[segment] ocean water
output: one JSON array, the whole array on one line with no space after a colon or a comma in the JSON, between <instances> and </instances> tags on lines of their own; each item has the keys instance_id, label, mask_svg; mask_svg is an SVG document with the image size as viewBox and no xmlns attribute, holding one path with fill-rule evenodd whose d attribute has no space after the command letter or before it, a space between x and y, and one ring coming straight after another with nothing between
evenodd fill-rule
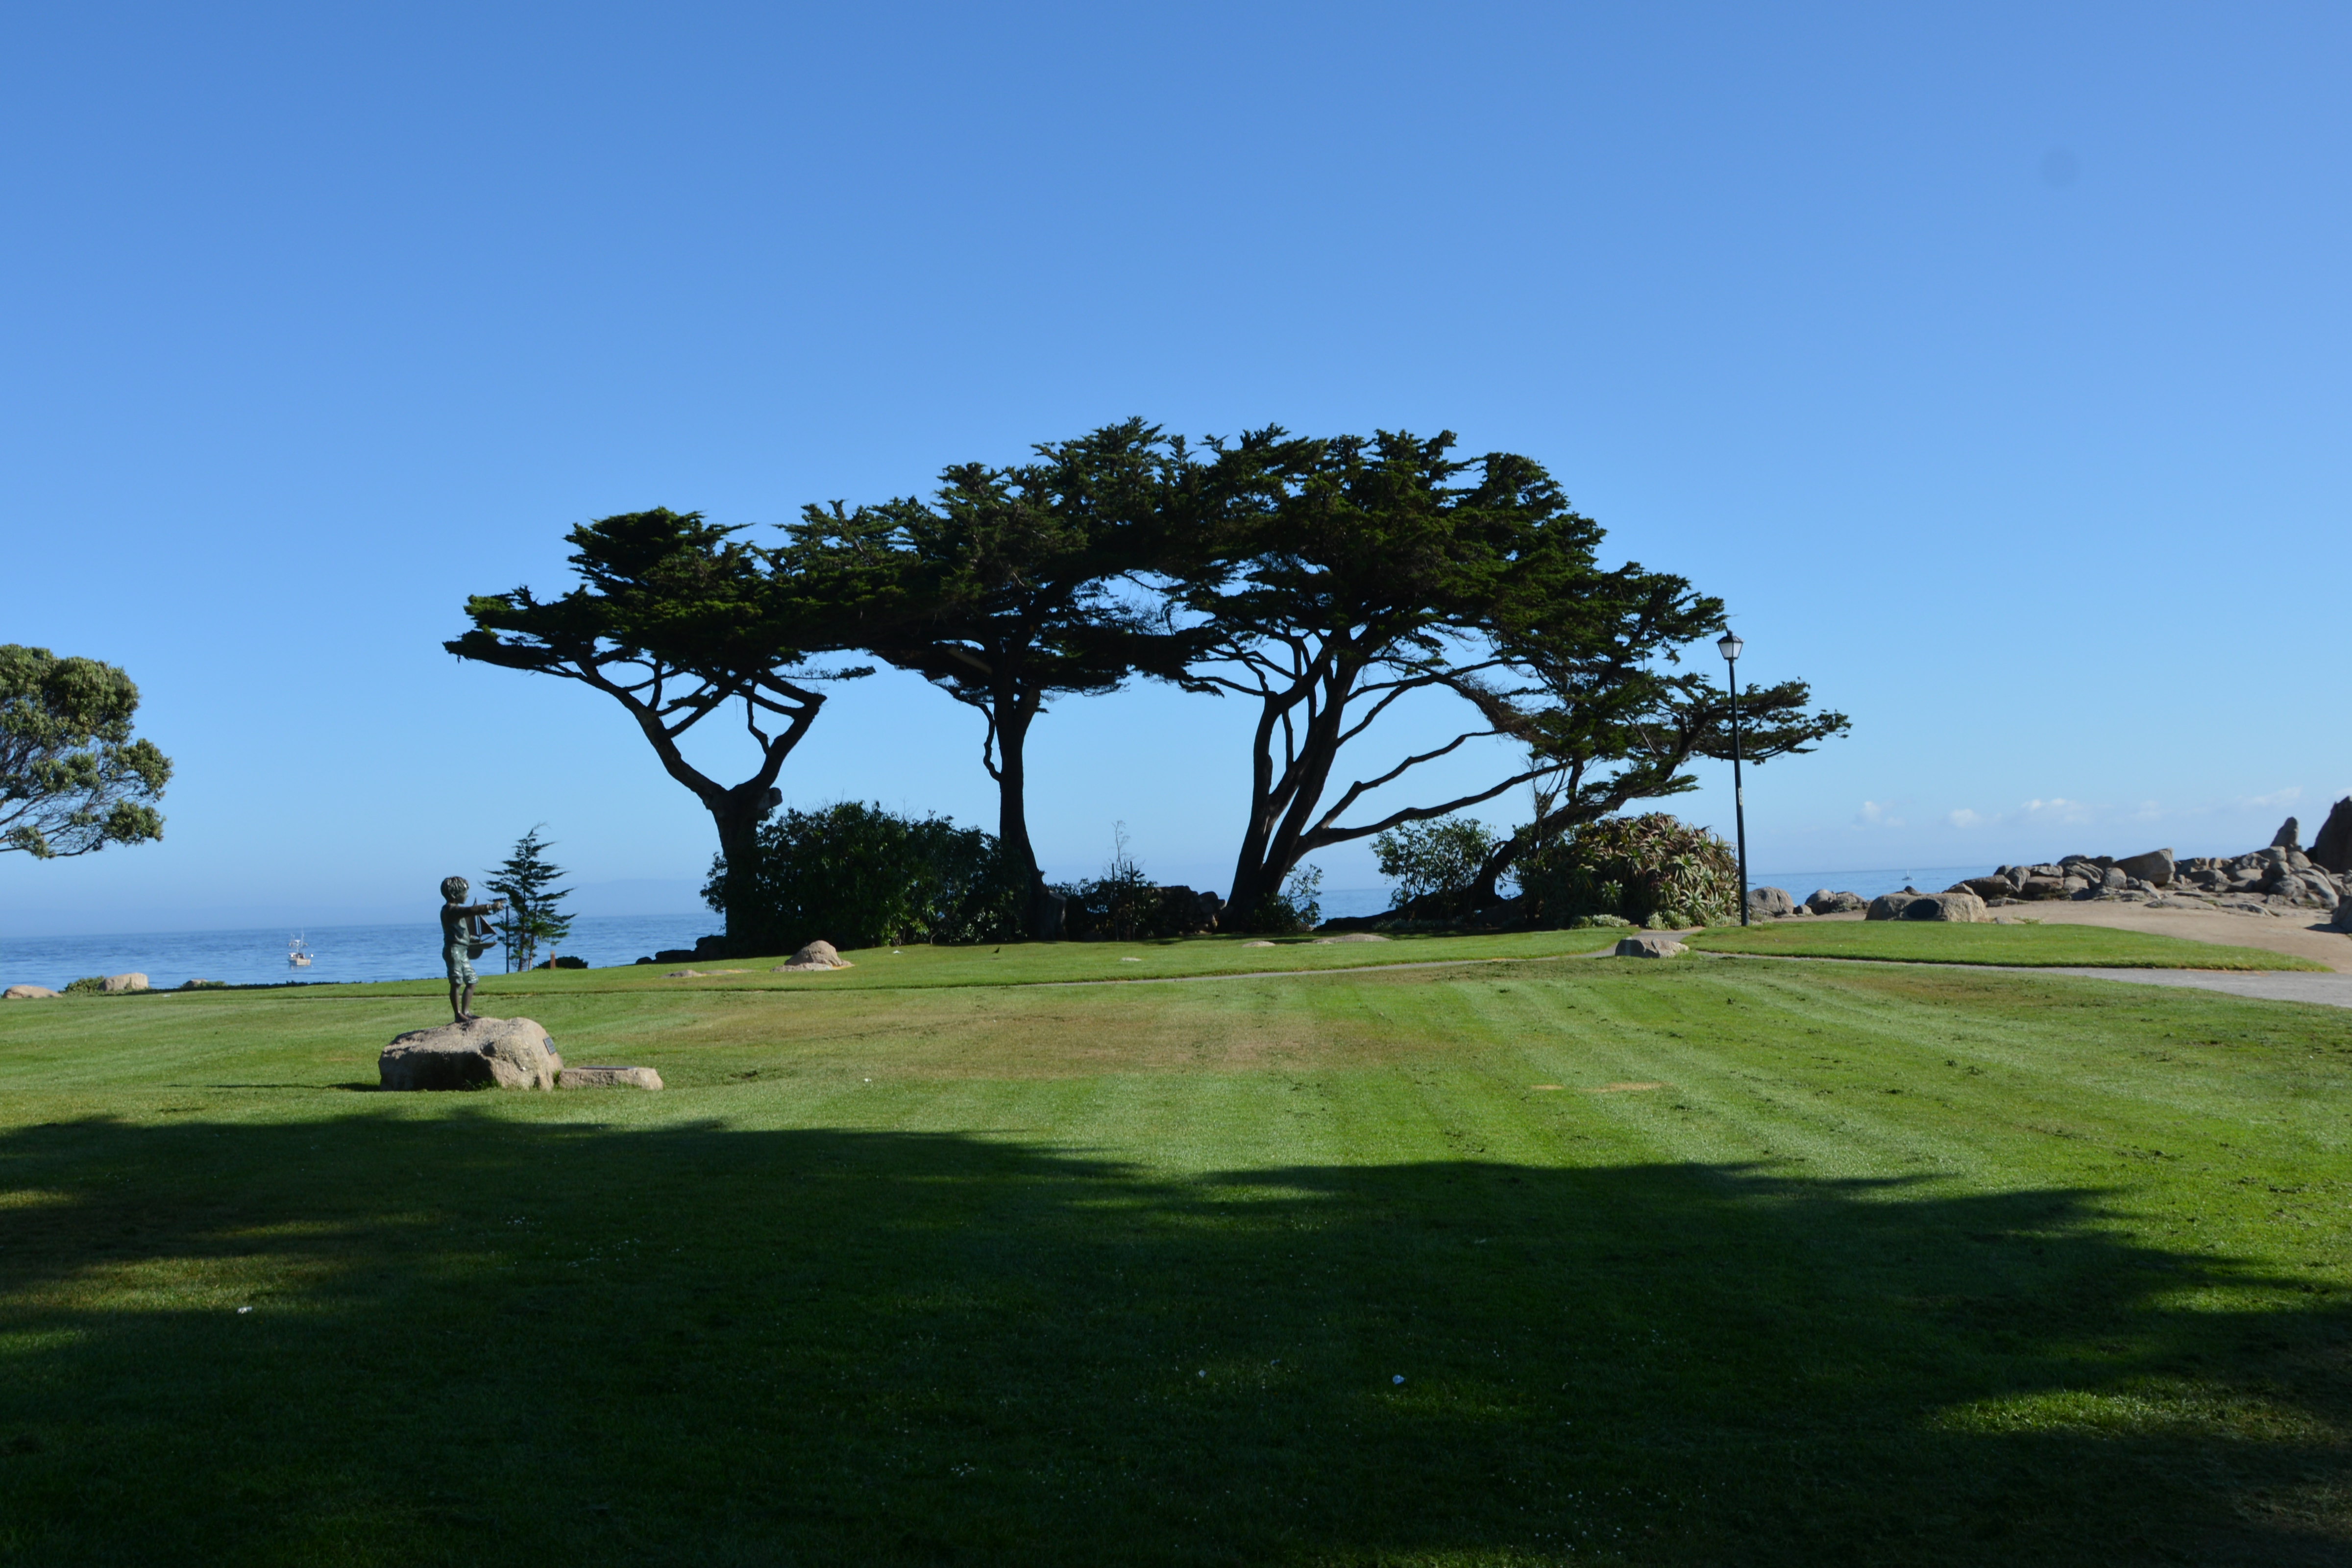
<instances>
[{"instance_id":1,"label":"ocean water","mask_svg":"<svg viewBox=\"0 0 2352 1568\"><path fill-rule=\"evenodd\" d=\"M76 977L140 971L160 990L199 977L236 984L330 983L441 977L439 923L434 922L318 928L304 932L315 957L309 969L289 967L287 959L290 931L277 929L0 939L0 985L30 983L59 989ZM698 936L721 928L717 917L706 912L674 915L582 917L561 951L580 955L594 966L626 963L664 948L690 947ZM476 963L484 975L497 972L501 959L495 947Z\"/></svg>"},{"instance_id":2,"label":"ocean water","mask_svg":"<svg viewBox=\"0 0 2352 1568\"><path fill-rule=\"evenodd\" d=\"M1391 890L1385 888L1325 889L1318 893L1318 902L1323 919L1368 916L1381 913L1391 908L1392 901Z\"/></svg>"},{"instance_id":3,"label":"ocean water","mask_svg":"<svg viewBox=\"0 0 2352 1568\"><path fill-rule=\"evenodd\" d=\"M275 929L36 938L0 938L0 986L33 983L58 990L74 978L136 971L147 973L151 986L165 990L196 977L235 984L343 983L441 977L438 922L315 928L303 932L315 960L306 970L287 963L291 931ZM698 936L724 929L719 917L707 912L651 916L581 917L560 951L584 958L591 966L625 964L661 950L691 947ZM1328 889L1321 898L1326 917L1378 912L1390 905L1385 889ZM495 947L476 963L484 975L498 972L501 956Z\"/></svg>"},{"instance_id":4,"label":"ocean water","mask_svg":"<svg viewBox=\"0 0 2352 1568\"><path fill-rule=\"evenodd\" d=\"M1995 868L1990 863L1960 867L1922 867L1900 869L1824 871L1750 872L1751 887L1779 886L1801 902L1815 890L1825 888L1836 891L1851 891L1868 899L1908 887L1929 892L1941 891L1966 878L1990 875Z\"/></svg>"}]
</instances>

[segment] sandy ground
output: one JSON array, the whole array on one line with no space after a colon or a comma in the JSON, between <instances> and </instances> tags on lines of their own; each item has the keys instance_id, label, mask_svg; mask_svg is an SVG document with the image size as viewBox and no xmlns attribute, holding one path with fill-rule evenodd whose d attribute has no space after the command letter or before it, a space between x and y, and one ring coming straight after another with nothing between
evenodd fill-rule
<instances>
[{"instance_id":1,"label":"sandy ground","mask_svg":"<svg viewBox=\"0 0 2352 1568\"><path fill-rule=\"evenodd\" d=\"M2326 929L2327 911L2292 910L2286 916L2252 915L2197 910L2149 909L2137 904L2051 900L2003 907L1991 912L2012 921L2033 920L2051 924L2084 924L2149 932L2189 940L2265 950L2315 960L2340 973L2352 973L2352 937ZM1862 914L1809 918L1860 921Z\"/></svg>"},{"instance_id":2,"label":"sandy ground","mask_svg":"<svg viewBox=\"0 0 2352 1568\"><path fill-rule=\"evenodd\" d=\"M2034 918L2048 923L2086 924L2156 933L2196 941L2254 948L2315 960L2340 973L2352 973L2352 937L2326 929L2327 911L2291 910L2284 917L2191 910L2151 909L2131 904L2053 901L2005 908L1992 912L2012 918Z\"/></svg>"}]
</instances>

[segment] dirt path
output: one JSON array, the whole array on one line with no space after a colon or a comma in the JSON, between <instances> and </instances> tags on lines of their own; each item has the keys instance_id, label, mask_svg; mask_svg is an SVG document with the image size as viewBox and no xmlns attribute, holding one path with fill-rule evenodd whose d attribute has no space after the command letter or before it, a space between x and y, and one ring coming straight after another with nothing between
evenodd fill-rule
<instances>
[{"instance_id":1,"label":"dirt path","mask_svg":"<svg viewBox=\"0 0 2352 1568\"><path fill-rule=\"evenodd\" d=\"M2015 919L2021 916L2052 924L2084 924L2147 932L2227 945L2250 947L2317 961L2342 973L2352 973L2352 937L2327 929L2326 911L2294 910L2286 918L2193 910L2153 909L2120 903L2053 901L2005 908L1995 912Z\"/></svg>"}]
</instances>

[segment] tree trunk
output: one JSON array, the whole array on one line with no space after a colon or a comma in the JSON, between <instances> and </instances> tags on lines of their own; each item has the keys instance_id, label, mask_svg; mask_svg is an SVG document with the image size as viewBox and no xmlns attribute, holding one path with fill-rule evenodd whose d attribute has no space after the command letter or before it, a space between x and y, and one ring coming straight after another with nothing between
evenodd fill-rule
<instances>
[{"instance_id":1,"label":"tree trunk","mask_svg":"<svg viewBox=\"0 0 2352 1568\"><path fill-rule=\"evenodd\" d=\"M1315 679L1322 700L1279 778L1273 747L1284 711L1297 706L1298 689L1265 700L1255 735L1250 823L1237 861L1230 900L1241 919L1247 921L1262 901L1278 893L1292 868L1318 845L1307 842L1308 830L1341 743L1347 709L1359 667L1351 664L1336 667Z\"/></svg>"},{"instance_id":2,"label":"tree trunk","mask_svg":"<svg viewBox=\"0 0 2352 1568\"><path fill-rule=\"evenodd\" d=\"M998 837L1006 865L1022 891L1026 933L1034 940L1059 936L1058 900L1047 891L1038 866L1025 817L1025 739L1037 710L1034 698L1024 696L1000 696L996 715L1000 806Z\"/></svg>"},{"instance_id":3,"label":"tree trunk","mask_svg":"<svg viewBox=\"0 0 2352 1568\"><path fill-rule=\"evenodd\" d=\"M1250 817L1237 858L1234 878L1228 894L1229 917L1240 925L1247 925L1265 892L1265 851L1273 826L1274 763L1272 750L1275 731L1280 721L1282 705L1270 699L1262 701L1262 710L1254 738Z\"/></svg>"},{"instance_id":4,"label":"tree trunk","mask_svg":"<svg viewBox=\"0 0 2352 1568\"><path fill-rule=\"evenodd\" d=\"M718 830L724 869L721 884L721 904L730 956L746 956L772 942L779 934L763 930L756 895L760 853L758 828L767 807L765 789L748 796L743 785L706 801Z\"/></svg>"}]
</instances>

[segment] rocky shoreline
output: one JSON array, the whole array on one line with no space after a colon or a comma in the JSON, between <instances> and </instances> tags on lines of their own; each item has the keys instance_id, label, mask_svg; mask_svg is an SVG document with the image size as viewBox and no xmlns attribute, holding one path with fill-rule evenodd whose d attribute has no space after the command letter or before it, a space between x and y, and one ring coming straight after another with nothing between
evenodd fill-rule
<instances>
[{"instance_id":1,"label":"rocky shoreline","mask_svg":"<svg viewBox=\"0 0 2352 1568\"><path fill-rule=\"evenodd\" d=\"M1868 901L1853 893L1821 889L1799 905L1784 889L1759 887L1749 893L1751 918L1782 918L1865 910L1867 919L1986 920L1995 909L2049 900L2101 901L2225 912L2252 917L2294 918L2329 913L2331 929L2352 934L2352 796L2337 802L2308 852L2299 845L2299 822L2289 816L2268 847L2239 856L2177 858L2169 847L2126 857L2071 855L2053 863L2000 866L1989 875L1967 879L1936 895L1911 889Z\"/></svg>"}]
</instances>

